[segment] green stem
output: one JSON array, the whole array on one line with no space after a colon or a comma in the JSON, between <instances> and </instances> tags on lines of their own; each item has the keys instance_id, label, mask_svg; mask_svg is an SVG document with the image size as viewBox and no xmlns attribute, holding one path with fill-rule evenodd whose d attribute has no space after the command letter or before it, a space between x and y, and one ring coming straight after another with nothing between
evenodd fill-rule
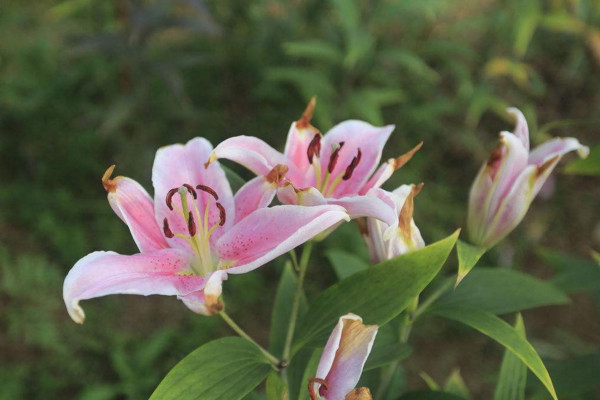
<instances>
[{"instance_id":1,"label":"green stem","mask_svg":"<svg viewBox=\"0 0 600 400\"><path fill-rule=\"evenodd\" d=\"M278 367L281 361L278 359L265 349L261 346L246 333L240 326L236 324L233 320L225 311L221 311L219 314L228 325L240 336L244 338L254 344L265 356L274 366Z\"/></svg>"},{"instance_id":2,"label":"green stem","mask_svg":"<svg viewBox=\"0 0 600 400\"><path fill-rule=\"evenodd\" d=\"M290 318L283 353L283 361L288 362L290 357L291 349L298 313L302 291L308 263L314 242L309 241L304 246L299 265L299 274L296 289L294 296Z\"/></svg>"},{"instance_id":3,"label":"green stem","mask_svg":"<svg viewBox=\"0 0 600 400\"><path fill-rule=\"evenodd\" d=\"M453 285L454 281L451 277L450 279L443 283L420 305L412 315L412 324L417 319L440 297Z\"/></svg>"}]
</instances>

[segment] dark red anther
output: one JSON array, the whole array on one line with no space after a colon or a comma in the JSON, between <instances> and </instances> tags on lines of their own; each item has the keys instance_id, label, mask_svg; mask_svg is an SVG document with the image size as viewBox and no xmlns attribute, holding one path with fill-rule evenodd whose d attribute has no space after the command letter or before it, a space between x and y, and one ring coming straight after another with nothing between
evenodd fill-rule
<instances>
[{"instance_id":1,"label":"dark red anther","mask_svg":"<svg viewBox=\"0 0 600 400\"><path fill-rule=\"evenodd\" d=\"M344 176L341 178L344 180L348 180L352 177L353 172L359 163L361 159L362 154L360 148L358 148L357 155L352 159L350 163L346 169Z\"/></svg>"},{"instance_id":2,"label":"dark red anther","mask_svg":"<svg viewBox=\"0 0 600 400\"><path fill-rule=\"evenodd\" d=\"M321 147L321 135L320 133L316 133L310 143L307 149L307 155L309 163L312 164L314 156L318 156L320 155Z\"/></svg>"},{"instance_id":3,"label":"dark red anther","mask_svg":"<svg viewBox=\"0 0 600 400\"><path fill-rule=\"evenodd\" d=\"M188 231L191 237L192 237L196 234L196 230L197 231L195 222L194 217L191 211L190 211L188 215Z\"/></svg>"},{"instance_id":4,"label":"dark red anther","mask_svg":"<svg viewBox=\"0 0 600 400\"><path fill-rule=\"evenodd\" d=\"M183 185L193 197L195 199L197 199L197 194L192 186L186 183L183 184Z\"/></svg>"},{"instance_id":5,"label":"dark red anther","mask_svg":"<svg viewBox=\"0 0 600 400\"><path fill-rule=\"evenodd\" d=\"M167 218L165 216L163 223L163 229L164 235L168 238L173 238L174 236L169 226Z\"/></svg>"},{"instance_id":6,"label":"dark red anther","mask_svg":"<svg viewBox=\"0 0 600 400\"><path fill-rule=\"evenodd\" d=\"M218 196L216 192L211 188L208 186L199 184L199 185L196 186L196 189L206 192L213 196L215 200L218 200Z\"/></svg>"},{"instance_id":7,"label":"dark red anther","mask_svg":"<svg viewBox=\"0 0 600 400\"><path fill-rule=\"evenodd\" d=\"M216 203L216 206L219 210L220 216L219 214L220 220L219 225L222 226L225 224L226 220L226 213L225 209L220 203Z\"/></svg>"},{"instance_id":8,"label":"dark red anther","mask_svg":"<svg viewBox=\"0 0 600 400\"><path fill-rule=\"evenodd\" d=\"M168 207L171 211L173 210L172 201L173 196L178 192L178 188L174 188L170 190L169 190L166 196L166 203Z\"/></svg>"},{"instance_id":9,"label":"dark red anther","mask_svg":"<svg viewBox=\"0 0 600 400\"><path fill-rule=\"evenodd\" d=\"M338 146L334 149L330 157L328 168L328 172L331 174L335 168L336 165L339 157L339 152L343 146L345 142L340 142Z\"/></svg>"},{"instance_id":10,"label":"dark red anther","mask_svg":"<svg viewBox=\"0 0 600 400\"><path fill-rule=\"evenodd\" d=\"M308 379L308 389L311 400L315 400L319 397L315 391L314 386L315 383L319 383L324 390L325 388L325 392L328 388L328 385L325 380L318 378L314 377ZM321 392L321 388L320 387L319 392Z\"/></svg>"}]
</instances>

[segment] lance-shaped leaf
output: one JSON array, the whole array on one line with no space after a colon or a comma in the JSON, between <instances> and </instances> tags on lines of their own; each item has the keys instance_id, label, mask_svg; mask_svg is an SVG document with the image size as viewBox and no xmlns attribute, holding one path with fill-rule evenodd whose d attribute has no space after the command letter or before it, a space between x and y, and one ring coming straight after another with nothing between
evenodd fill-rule
<instances>
[{"instance_id":1,"label":"lance-shaped leaf","mask_svg":"<svg viewBox=\"0 0 600 400\"><path fill-rule=\"evenodd\" d=\"M515 270L492 268L478 268L465 279L456 290L447 292L437 300L436 305L470 307L477 308L497 314L504 314L544 306L566 304L570 302L567 295L551 283L540 280Z\"/></svg>"},{"instance_id":2,"label":"lance-shaped leaf","mask_svg":"<svg viewBox=\"0 0 600 400\"><path fill-rule=\"evenodd\" d=\"M494 400L525 400L525 391L527 376L527 367L519 358L507 349L503 357L500 373L494 394ZM518 313L515 325L516 330L524 339L526 338L525 329L522 316Z\"/></svg>"},{"instance_id":3,"label":"lance-shaped leaf","mask_svg":"<svg viewBox=\"0 0 600 400\"><path fill-rule=\"evenodd\" d=\"M342 280L355 273L365 270L369 267L369 263L354 254L348 253L342 250L332 249L326 252L327 257L331 264L338 279Z\"/></svg>"},{"instance_id":4,"label":"lance-shaped leaf","mask_svg":"<svg viewBox=\"0 0 600 400\"><path fill-rule=\"evenodd\" d=\"M472 245L461 240L458 240L457 245L457 253L459 265L458 273L456 282L454 287L457 287L460 283L476 264L482 256L486 253L487 249L483 247Z\"/></svg>"},{"instance_id":5,"label":"lance-shaped leaf","mask_svg":"<svg viewBox=\"0 0 600 400\"><path fill-rule=\"evenodd\" d=\"M437 274L446 260L457 239L459 230L452 235L426 247L381 263L364 271L356 273L326 290L318 296L300 323L300 330L294 348L294 352L309 343L323 343L340 316L349 313L354 313L362 316L365 324L381 326L402 312L415 297L426 287Z\"/></svg>"},{"instance_id":6,"label":"lance-shaped leaf","mask_svg":"<svg viewBox=\"0 0 600 400\"><path fill-rule=\"evenodd\" d=\"M558 399L551 379L547 370L537 352L526 339L521 336L517 330L493 314L476 308L458 307L446 306L448 307L437 307L431 310L433 314L460 322L477 330L500 343L522 360L544 385L554 400Z\"/></svg>"},{"instance_id":7,"label":"lance-shaped leaf","mask_svg":"<svg viewBox=\"0 0 600 400\"><path fill-rule=\"evenodd\" d=\"M216 400L228 399L233 400L242 399L265 379L271 369L270 363L256 346L243 338L228 337L215 340L203 345L188 355L171 370L159 385L152 395L151 400L187 399Z\"/></svg>"}]
</instances>

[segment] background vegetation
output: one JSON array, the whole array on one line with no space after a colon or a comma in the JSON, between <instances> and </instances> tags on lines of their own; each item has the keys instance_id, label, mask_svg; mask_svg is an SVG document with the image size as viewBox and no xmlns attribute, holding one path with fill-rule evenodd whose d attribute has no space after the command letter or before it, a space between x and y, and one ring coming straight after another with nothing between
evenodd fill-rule
<instances>
[{"instance_id":1,"label":"background vegetation","mask_svg":"<svg viewBox=\"0 0 600 400\"><path fill-rule=\"evenodd\" d=\"M281 149L291 121L298 118L311 95L318 95L315 124L324 131L345 118L360 118L375 124L397 124L384 156L396 156L423 140L424 148L389 184L426 182L416 202L416 221L428 243L439 239L465 223L468 188L500 131L513 126L503 109L513 104L526 113L534 145L552 136L574 136L590 146L598 145L600 126L600 2L593 0L383 0L375 1L313 0L207 1L187 0L45 0L34 2L4 1L0 11L0 398L76 398L80 399L147 398L168 370L179 360L207 339L232 334L218 319L195 316L173 298L118 296L86 302L88 319L82 327L71 322L62 304L62 280L72 265L85 254L100 249L129 253L136 251L127 229L111 211L99 180L107 166L116 163L118 173L137 179L150 189L150 168L157 147L203 135L215 144L231 135L257 135ZM482 261L485 265L519 269L555 282L571 294L572 304L524 312L527 335L548 365L561 399L597 399L600 370L600 272L590 259L590 248L600 249L599 186L594 177L558 173L517 230ZM441 384L457 367L474 398L490 398L502 358L502 349L476 332L438 321L422 324L412 336L413 354L405 363L399 388L427 388L422 371ZM267 342L270 306L283 263L275 262L252 274L232 277L225 286L229 311L262 342ZM308 298L336 279L326 255L327 248L365 248L350 223L320 245L309 271ZM531 396L546 397L532 378ZM453 274L456 264L445 266Z\"/></svg>"}]
</instances>

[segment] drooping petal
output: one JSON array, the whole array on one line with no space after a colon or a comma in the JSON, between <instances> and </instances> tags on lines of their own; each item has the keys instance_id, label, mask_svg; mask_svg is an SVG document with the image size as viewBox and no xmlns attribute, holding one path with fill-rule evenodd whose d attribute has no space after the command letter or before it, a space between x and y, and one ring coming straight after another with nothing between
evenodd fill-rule
<instances>
[{"instance_id":1,"label":"drooping petal","mask_svg":"<svg viewBox=\"0 0 600 400\"><path fill-rule=\"evenodd\" d=\"M332 153L336 146L343 142L343 146L340 150L338 159L332 172L332 176L343 175L360 148L360 160L354 169L349 179L341 181L333 192L333 197L341 197L351 194L357 194L367 181L379 163L384 146L395 127L391 125L380 127L376 127L365 122L354 120L349 120L341 123L332 128L323 138L322 143L321 162L324 173L328 167Z\"/></svg>"},{"instance_id":2,"label":"drooping petal","mask_svg":"<svg viewBox=\"0 0 600 400\"><path fill-rule=\"evenodd\" d=\"M267 175L255 177L239 189L234 198L235 204L235 222L236 224L252 212L260 208L266 207L271 203L277 192L277 188L285 175L287 171L287 166L277 165Z\"/></svg>"},{"instance_id":3,"label":"drooping petal","mask_svg":"<svg viewBox=\"0 0 600 400\"><path fill-rule=\"evenodd\" d=\"M530 146L528 125L526 120L522 112L516 108L512 107L507 109L507 112L515 117L516 123L514 131L514 135L520 140L524 148L529 151Z\"/></svg>"},{"instance_id":4,"label":"drooping petal","mask_svg":"<svg viewBox=\"0 0 600 400\"><path fill-rule=\"evenodd\" d=\"M530 152L528 163L530 164L539 166L556 156L562 157L565 154L572 151L576 151L581 158L586 158L589 153L589 147L582 145L576 138L554 138L538 146Z\"/></svg>"},{"instance_id":5,"label":"drooping petal","mask_svg":"<svg viewBox=\"0 0 600 400\"><path fill-rule=\"evenodd\" d=\"M287 158L293 162L298 168L299 172L304 174L310 166L307 155L308 146L311 141L318 130L310 124L310 123L314 110L316 99L313 97L309 103L301 118L297 121L293 122L290 128L287 139L284 152Z\"/></svg>"},{"instance_id":6,"label":"drooping petal","mask_svg":"<svg viewBox=\"0 0 600 400\"><path fill-rule=\"evenodd\" d=\"M389 226L397 226L398 220L398 215L395 211L395 206L388 196L384 194L382 189L371 189L376 193L372 196L362 196L358 195L339 198L331 198L327 199L328 203L338 205L344 207L352 219L360 217L369 217L378 219L384 222Z\"/></svg>"},{"instance_id":7,"label":"drooping petal","mask_svg":"<svg viewBox=\"0 0 600 400\"><path fill-rule=\"evenodd\" d=\"M378 330L377 326L364 325L361 318L353 314L348 314L340 318L329 339L323 351L317 370L316 378L325 380L328 388L320 387L320 393L328 400L342 400L356 385L361 375L365 363L370 352Z\"/></svg>"},{"instance_id":8,"label":"drooping petal","mask_svg":"<svg viewBox=\"0 0 600 400\"><path fill-rule=\"evenodd\" d=\"M343 208L329 205L309 207L285 205L268 208L259 209L249 215L222 236L216 246L216 250L219 255L223 265L231 265L226 272L236 274L250 271L257 268L280 255L311 239L318 234L340 221L349 219Z\"/></svg>"},{"instance_id":9,"label":"drooping petal","mask_svg":"<svg viewBox=\"0 0 600 400\"><path fill-rule=\"evenodd\" d=\"M167 243L162 232L157 224L154 214L154 205L152 199L143 187L137 182L132 179L120 176L110 179L114 166L108 169L103 178L103 183L108 192L107 198L111 207L117 215L128 227L138 247L141 252L146 252L168 247Z\"/></svg>"},{"instance_id":10,"label":"drooping petal","mask_svg":"<svg viewBox=\"0 0 600 400\"><path fill-rule=\"evenodd\" d=\"M218 300L222 292L222 281L227 279L227 273L224 271L214 271L207 279L203 290L198 291L179 297L186 306L195 313L208 316L215 315L223 309L223 304Z\"/></svg>"},{"instance_id":11,"label":"drooping petal","mask_svg":"<svg viewBox=\"0 0 600 400\"><path fill-rule=\"evenodd\" d=\"M285 165L289 168L288 177L298 184L303 184L303 177L294 163L283 154L273 148L262 140L255 137L243 135L227 139L219 144L212 152L209 159L207 158L211 163L218 159L223 158L233 161L247 168L257 175L266 175L278 164Z\"/></svg>"},{"instance_id":12,"label":"drooping petal","mask_svg":"<svg viewBox=\"0 0 600 400\"><path fill-rule=\"evenodd\" d=\"M189 275L190 255L183 251L174 249L159 250L131 255L121 255L114 252L94 252L79 260L70 271L65 279L63 287L63 297L70 316L76 323L83 323L85 315L82 309L79 305L79 301L113 294L160 295L169 295L184 296L203 288L205 281L203 277Z\"/></svg>"},{"instance_id":13,"label":"drooping petal","mask_svg":"<svg viewBox=\"0 0 600 400\"><path fill-rule=\"evenodd\" d=\"M177 210L181 210L181 203L179 195L173 196L172 203L174 210L169 210L165 200L168 191L188 183L195 191L198 198L195 202L192 195L187 195L189 210L203 218L206 205L209 204L208 227L220 223L220 211L216 206L217 201L221 204L226 212L227 218L224 226L215 230L211 238L211 242L215 242L222 233L232 225L234 217L234 205L232 192L223 170L217 162L213 163L206 168L202 165L208 158L212 150L211 144L203 138L195 138L183 145L179 144L163 147L157 151L152 173L152 179L155 191L155 211L157 222L162 226L164 218L168 219L171 231L175 233L187 233L187 219L182 217ZM169 245L187 249L187 244L179 237L168 239ZM209 192L195 189L197 185L203 185L212 189L218 196L218 201ZM198 214L195 209L194 203L197 207Z\"/></svg>"}]
</instances>

